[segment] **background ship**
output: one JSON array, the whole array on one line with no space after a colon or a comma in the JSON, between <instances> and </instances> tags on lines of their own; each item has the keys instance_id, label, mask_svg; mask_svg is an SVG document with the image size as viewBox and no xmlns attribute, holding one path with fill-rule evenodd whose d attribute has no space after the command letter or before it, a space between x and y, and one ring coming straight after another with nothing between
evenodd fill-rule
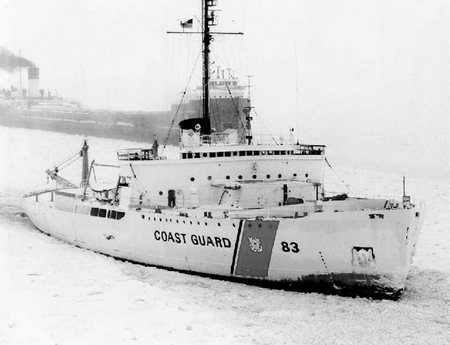
<instances>
[{"instance_id":1,"label":"background ship","mask_svg":"<svg viewBox=\"0 0 450 345\"><path fill-rule=\"evenodd\" d=\"M39 82L40 69L35 66L27 67L28 77L27 88L11 86L0 90L0 125L5 126L46 130L74 134L130 140L144 142L151 142L156 139L165 144L178 145L178 131L170 127L181 120L200 117L202 112L202 86L198 87L187 94L179 104L173 104L171 108L166 111L121 111L99 110L84 108L79 102L66 100L40 87ZM239 135L244 132L245 120L250 108L250 100L246 88L234 74L230 68L224 69L217 67L213 71L210 83L210 107L212 128L219 132L232 128L238 129Z\"/></svg>"}]
</instances>

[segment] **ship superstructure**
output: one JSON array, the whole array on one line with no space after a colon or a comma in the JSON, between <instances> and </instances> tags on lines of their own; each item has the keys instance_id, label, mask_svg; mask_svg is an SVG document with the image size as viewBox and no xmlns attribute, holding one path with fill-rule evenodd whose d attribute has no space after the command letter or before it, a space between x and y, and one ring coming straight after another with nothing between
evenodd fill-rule
<instances>
[{"instance_id":1,"label":"ship superstructure","mask_svg":"<svg viewBox=\"0 0 450 345\"><path fill-rule=\"evenodd\" d=\"M422 212L405 194L401 200L356 198L345 195L327 195L324 187L325 145L301 145L288 140L278 144L254 136L251 129L251 116L247 112L242 127L214 128L211 113L211 88L208 62L216 0L203 0L202 33L204 63L202 96L202 116L182 120L179 126L180 150L177 159L167 159L156 141L152 147L122 150L118 152L119 172L116 185L109 189L95 190L89 183L94 161L89 165L87 141L80 151L83 161L81 186L77 187L61 178L56 169L48 173L57 182L57 188L25 195L22 206L33 223L42 231L70 243L102 253L137 262L190 272L248 281L287 284L305 289L371 294L396 297L404 288L423 218Z\"/></svg>"}]
</instances>

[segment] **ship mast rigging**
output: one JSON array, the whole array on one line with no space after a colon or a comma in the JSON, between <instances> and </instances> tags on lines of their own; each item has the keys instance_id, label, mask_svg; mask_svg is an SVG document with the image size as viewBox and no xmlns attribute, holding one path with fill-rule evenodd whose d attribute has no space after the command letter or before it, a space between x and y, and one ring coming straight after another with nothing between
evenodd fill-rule
<instances>
[{"instance_id":1,"label":"ship mast rigging","mask_svg":"<svg viewBox=\"0 0 450 345\"><path fill-rule=\"evenodd\" d=\"M202 0L202 28L203 62L203 115L204 123L203 134L211 134L211 123L209 109L209 75L210 45L212 38L210 31L210 26L216 25L214 18L214 11L211 11L211 14L209 8L216 5L218 1L212 0Z\"/></svg>"},{"instance_id":2,"label":"ship mast rigging","mask_svg":"<svg viewBox=\"0 0 450 345\"><path fill-rule=\"evenodd\" d=\"M211 50L210 46L214 35L243 35L243 32L215 32L211 31L211 27L216 26L217 24L215 12L212 8L217 6L217 0L202 0L202 18L201 22L202 28L201 32L177 31L168 31L169 34L202 34L202 52L203 62L202 66L203 72L202 82L203 98L202 102L203 123L203 127L201 130L202 134L211 135L210 102L209 81L210 77L210 56Z\"/></svg>"}]
</instances>

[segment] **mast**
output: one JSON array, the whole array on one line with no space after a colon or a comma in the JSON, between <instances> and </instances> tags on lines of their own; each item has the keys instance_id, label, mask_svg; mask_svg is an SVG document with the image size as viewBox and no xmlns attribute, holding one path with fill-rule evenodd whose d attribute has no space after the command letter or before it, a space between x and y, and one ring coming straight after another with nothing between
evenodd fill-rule
<instances>
[{"instance_id":1,"label":"mast","mask_svg":"<svg viewBox=\"0 0 450 345\"><path fill-rule=\"evenodd\" d=\"M210 8L217 6L217 0L202 0L202 14L201 19L202 29L201 31L185 32L184 28L192 29L192 20L179 23L183 27L183 31L166 31L170 34L202 34L202 50L203 64L202 68L203 72L202 85L203 83L202 92L203 99L202 101L203 123L202 134L211 135L210 105L209 85L210 73L209 66L210 68L210 46L214 35L243 35L243 32L221 32L211 31L211 27L216 26L217 25L215 11Z\"/></svg>"},{"instance_id":2,"label":"mast","mask_svg":"<svg viewBox=\"0 0 450 345\"><path fill-rule=\"evenodd\" d=\"M210 54L210 45L212 37L210 30L210 26L215 26L216 24L214 20L214 11L210 11L210 7L217 6L217 0L202 0L202 26L203 62L203 112L204 126L207 128L203 128L202 132L205 134L211 134L211 125L209 109L210 98L209 93L209 76Z\"/></svg>"},{"instance_id":3,"label":"mast","mask_svg":"<svg viewBox=\"0 0 450 345\"><path fill-rule=\"evenodd\" d=\"M83 142L83 145L80 152L80 156L82 157L82 167L81 182L81 186L84 187L88 185L89 175L89 169L88 150L89 146L88 145L86 137Z\"/></svg>"}]
</instances>

